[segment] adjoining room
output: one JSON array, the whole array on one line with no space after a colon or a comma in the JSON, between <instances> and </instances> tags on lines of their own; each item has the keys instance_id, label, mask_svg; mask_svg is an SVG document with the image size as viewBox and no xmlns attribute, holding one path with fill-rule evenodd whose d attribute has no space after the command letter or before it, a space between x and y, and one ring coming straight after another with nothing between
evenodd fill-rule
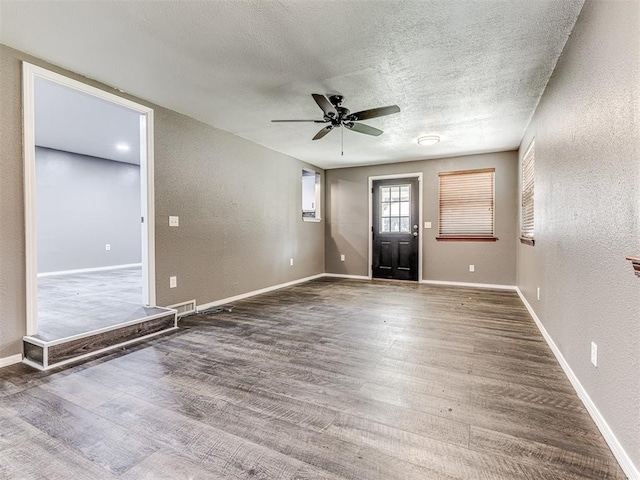
<instances>
[{"instance_id":1,"label":"adjoining room","mask_svg":"<svg viewBox=\"0 0 640 480\"><path fill-rule=\"evenodd\" d=\"M126 320L128 315L110 316L127 305L136 309L143 305L141 236L140 114L39 77L35 83L35 143L38 264L38 336L51 340L86 332Z\"/></svg>"}]
</instances>

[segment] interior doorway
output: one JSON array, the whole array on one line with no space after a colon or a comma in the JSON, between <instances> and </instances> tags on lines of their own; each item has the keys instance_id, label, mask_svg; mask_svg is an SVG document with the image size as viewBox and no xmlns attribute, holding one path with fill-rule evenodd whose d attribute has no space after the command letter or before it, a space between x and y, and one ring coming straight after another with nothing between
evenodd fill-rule
<instances>
[{"instance_id":1,"label":"interior doorway","mask_svg":"<svg viewBox=\"0 0 640 480\"><path fill-rule=\"evenodd\" d=\"M25 62L23 72L27 286L27 335L37 337L44 341L56 341L107 328L147 315L155 306L154 223L153 206L153 110L147 107Z\"/></svg>"},{"instance_id":2,"label":"interior doorway","mask_svg":"<svg viewBox=\"0 0 640 480\"><path fill-rule=\"evenodd\" d=\"M422 242L420 233L422 221L422 174L403 174L397 175L369 177L370 233L369 249L370 255L370 277L399 280L418 281L422 278Z\"/></svg>"}]
</instances>

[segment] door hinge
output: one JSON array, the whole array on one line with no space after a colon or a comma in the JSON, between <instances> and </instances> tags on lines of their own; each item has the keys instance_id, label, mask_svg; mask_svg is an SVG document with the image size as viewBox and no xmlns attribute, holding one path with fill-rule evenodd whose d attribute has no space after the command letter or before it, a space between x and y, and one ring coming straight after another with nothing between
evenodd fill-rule
<instances>
[{"instance_id":1,"label":"door hinge","mask_svg":"<svg viewBox=\"0 0 640 480\"><path fill-rule=\"evenodd\" d=\"M371 191L372 195L374 193L374 189L372 186Z\"/></svg>"},{"instance_id":2,"label":"door hinge","mask_svg":"<svg viewBox=\"0 0 640 480\"><path fill-rule=\"evenodd\" d=\"M141 223L144 223L144 217L141 217Z\"/></svg>"}]
</instances>

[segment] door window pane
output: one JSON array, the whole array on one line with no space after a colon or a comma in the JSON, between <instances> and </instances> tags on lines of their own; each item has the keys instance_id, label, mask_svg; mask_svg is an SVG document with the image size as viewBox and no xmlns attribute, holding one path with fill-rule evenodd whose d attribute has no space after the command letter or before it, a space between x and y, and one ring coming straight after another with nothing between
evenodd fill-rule
<instances>
[{"instance_id":1,"label":"door window pane","mask_svg":"<svg viewBox=\"0 0 640 480\"><path fill-rule=\"evenodd\" d=\"M410 233L410 225L411 221L410 214L411 185L397 185L395 186L389 186L379 187L380 201L380 214L381 218L380 225L380 233Z\"/></svg>"}]
</instances>

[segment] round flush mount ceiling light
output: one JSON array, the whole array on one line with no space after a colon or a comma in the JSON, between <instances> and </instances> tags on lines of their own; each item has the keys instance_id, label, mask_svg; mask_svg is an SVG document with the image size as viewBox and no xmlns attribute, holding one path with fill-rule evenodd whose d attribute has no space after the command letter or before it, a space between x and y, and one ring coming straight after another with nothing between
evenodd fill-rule
<instances>
[{"instance_id":1,"label":"round flush mount ceiling light","mask_svg":"<svg viewBox=\"0 0 640 480\"><path fill-rule=\"evenodd\" d=\"M440 137L436 135L427 135L429 136L425 136L418 138L417 143L421 145L426 146L434 145L440 142Z\"/></svg>"},{"instance_id":2,"label":"round flush mount ceiling light","mask_svg":"<svg viewBox=\"0 0 640 480\"><path fill-rule=\"evenodd\" d=\"M128 152L130 149L129 145L128 145L124 143L120 143L116 144L116 149L119 151L124 152Z\"/></svg>"}]
</instances>

